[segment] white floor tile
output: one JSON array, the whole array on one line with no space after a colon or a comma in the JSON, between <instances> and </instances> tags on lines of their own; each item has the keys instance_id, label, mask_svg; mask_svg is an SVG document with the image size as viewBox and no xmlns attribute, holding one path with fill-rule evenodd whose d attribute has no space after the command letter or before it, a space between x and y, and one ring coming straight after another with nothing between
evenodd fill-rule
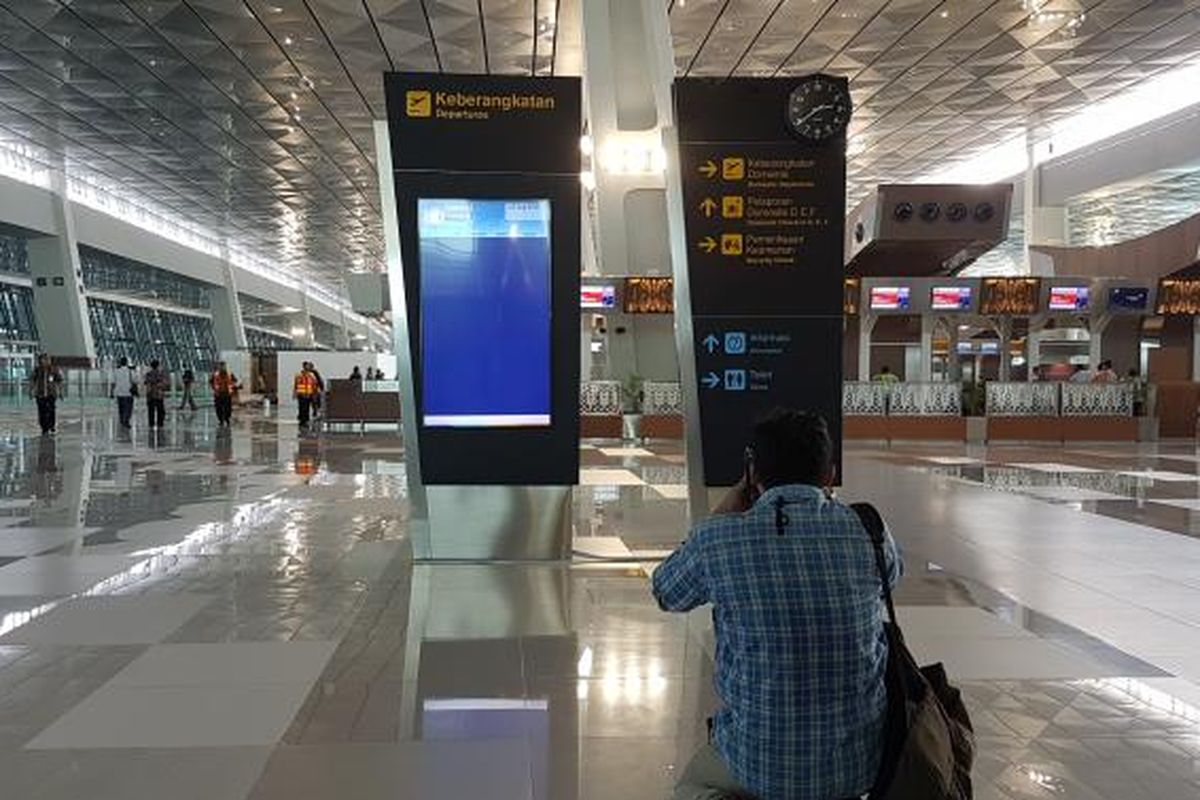
<instances>
[{"instance_id":1,"label":"white floor tile","mask_svg":"<svg viewBox=\"0 0 1200 800\"><path fill-rule=\"evenodd\" d=\"M1035 471L1056 474L1095 474L1104 470L1062 463L1050 462L1039 462L1033 463L1028 462L1024 463L1010 463L1006 466Z\"/></svg>"},{"instance_id":2,"label":"white floor tile","mask_svg":"<svg viewBox=\"0 0 1200 800\"><path fill-rule=\"evenodd\" d=\"M1046 500L1069 502L1080 502L1098 500L1121 499L1127 499L1124 495L1078 487L1068 486L1031 486L1023 489L1023 493Z\"/></svg>"},{"instance_id":3,"label":"white floor tile","mask_svg":"<svg viewBox=\"0 0 1200 800\"><path fill-rule=\"evenodd\" d=\"M49 612L12 631L0 639L3 644L58 644L86 646L137 644L150 644L162 641L211 601L210 597L191 594L175 594L165 595L144 594L77 598L65 601Z\"/></svg>"},{"instance_id":4,"label":"white floor tile","mask_svg":"<svg viewBox=\"0 0 1200 800\"><path fill-rule=\"evenodd\" d=\"M310 685L317 679L336 646L333 642L306 641L302 642L238 642L195 644L165 644L153 646L114 677L109 685L124 687L241 687L265 685Z\"/></svg>"},{"instance_id":5,"label":"white floor tile","mask_svg":"<svg viewBox=\"0 0 1200 800\"><path fill-rule=\"evenodd\" d=\"M676 500L686 500L688 497L688 487L684 484L657 484L650 487L653 491L665 499Z\"/></svg>"},{"instance_id":6,"label":"white floor tile","mask_svg":"<svg viewBox=\"0 0 1200 800\"><path fill-rule=\"evenodd\" d=\"M584 468L580 469L580 485L585 486L640 486L646 484L641 478L629 470L623 469Z\"/></svg>"},{"instance_id":7,"label":"white floor tile","mask_svg":"<svg viewBox=\"0 0 1200 800\"><path fill-rule=\"evenodd\" d=\"M279 741L308 692L309 686L299 684L207 687L124 687L109 684L98 690L28 743L26 749L169 747L267 746Z\"/></svg>"},{"instance_id":8,"label":"white floor tile","mask_svg":"<svg viewBox=\"0 0 1200 800\"><path fill-rule=\"evenodd\" d=\"M1134 471L1120 471L1115 474L1136 478L1161 482L1200 482L1200 475L1168 471L1151 470L1141 471L1136 470Z\"/></svg>"},{"instance_id":9,"label":"white floor tile","mask_svg":"<svg viewBox=\"0 0 1200 800\"><path fill-rule=\"evenodd\" d=\"M58 555L49 555L25 558L0 568L0 596L29 595L58 595L73 594L87 590L104 580L132 567L144 559L127 556L83 555L74 556Z\"/></svg>"},{"instance_id":10,"label":"white floor tile","mask_svg":"<svg viewBox=\"0 0 1200 800\"><path fill-rule=\"evenodd\" d=\"M973 465L981 463L979 459L959 456L920 456L921 460L932 463L945 466L962 466Z\"/></svg>"},{"instance_id":11,"label":"white floor tile","mask_svg":"<svg viewBox=\"0 0 1200 800\"><path fill-rule=\"evenodd\" d=\"M602 446L598 451L605 456L617 458L632 457L638 457L647 458L655 456L652 452L644 448L636 447L606 448Z\"/></svg>"},{"instance_id":12,"label":"white floor tile","mask_svg":"<svg viewBox=\"0 0 1200 800\"><path fill-rule=\"evenodd\" d=\"M991 639L981 638L958 639L951 637L929 637L918 641L910 642L910 646L919 663L943 662L952 680L1038 680L1113 677L1114 671L1042 639L1005 637Z\"/></svg>"},{"instance_id":13,"label":"white floor tile","mask_svg":"<svg viewBox=\"0 0 1200 800\"><path fill-rule=\"evenodd\" d=\"M981 608L936 606L902 606L896 607L898 617L906 638L950 637L955 638L1033 638L1033 635Z\"/></svg>"},{"instance_id":14,"label":"white floor tile","mask_svg":"<svg viewBox=\"0 0 1200 800\"><path fill-rule=\"evenodd\" d=\"M56 548L73 541L78 540L99 529L93 528L51 528L16 526L0 529L0 557L11 556L30 556Z\"/></svg>"}]
</instances>

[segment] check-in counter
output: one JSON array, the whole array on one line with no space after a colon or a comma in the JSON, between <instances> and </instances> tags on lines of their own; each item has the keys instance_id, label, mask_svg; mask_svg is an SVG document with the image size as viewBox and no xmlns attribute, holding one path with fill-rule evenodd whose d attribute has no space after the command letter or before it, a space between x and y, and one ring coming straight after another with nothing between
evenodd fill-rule
<instances>
[{"instance_id":1,"label":"check-in counter","mask_svg":"<svg viewBox=\"0 0 1200 800\"><path fill-rule=\"evenodd\" d=\"M1013 383L995 382L987 385L987 441L1067 442L1090 441L1136 441L1138 437L1137 420L1134 416L1135 386L1125 383Z\"/></svg>"},{"instance_id":2,"label":"check-in counter","mask_svg":"<svg viewBox=\"0 0 1200 800\"><path fill-rule=\"evenodd\" d=\"M684 423L681 386L676 382L654 382L646 381L643 386L643 408L640 424L640 439L657 439L682 440L684 435Z\"/></svg>"},{"instance_id":3,"label":"check-in counter","mask_svg":"<svg viewBox=\"0 0 1200 800\"><path fill-rule=\"evenodd\" d=\"M967 441L967 423L962 413L962 386L956 383L920 383L846 382L843 387L843 434L846 439L882 441Z\"/></svg>"},{"instance_id":4,"label":"check-in counter","mask_svg":"<svg viewBox=\"0 0 1200 800\"><path fill-rule=\"evenodd\" d=\"M622 388L618 381L588 381L580 385L580 434L582 438L604 438L621 439L623 435Z\"/></svg>"},{"instance_id":5,"label":"check-in counter","mask_svg":"<svg viewBox=\"0 0 1200 800\"><path fill-rule=\"evenodd\" d=\"M327 380L325 403L325 421L332 423L398 423L401 417L398 381L364 381L344 379Z\"/></svg>"}]
</instances>

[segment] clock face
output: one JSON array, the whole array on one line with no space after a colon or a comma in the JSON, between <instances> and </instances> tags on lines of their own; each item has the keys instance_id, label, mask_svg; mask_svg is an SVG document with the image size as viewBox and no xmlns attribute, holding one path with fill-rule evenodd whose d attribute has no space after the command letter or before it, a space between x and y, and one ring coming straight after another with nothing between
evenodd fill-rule
<instances>
[{"instance_id":1,"label":"clock face","mask_svg":"<svg viewBox=\"0 0 1200 800\"><path fill-rule=\"evenodd\" d=\"M827 77L818 75L804 79L792 92L788 100L787 113L788 124L798 136L811 141L820 142L842 134L849 123L852 111L852 102L845 84Z\"/></svg>"}]
</instances>

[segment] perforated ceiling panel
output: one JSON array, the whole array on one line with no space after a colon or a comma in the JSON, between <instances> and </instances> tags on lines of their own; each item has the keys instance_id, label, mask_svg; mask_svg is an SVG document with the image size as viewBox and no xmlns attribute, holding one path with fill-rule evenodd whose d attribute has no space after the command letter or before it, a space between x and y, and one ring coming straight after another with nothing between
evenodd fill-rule
<instances>
[{"instance_id":1,"label":"perforated ceiling panel","mask_svg":"<svg viewBox=\"0 0 1200 800\"><path fill-rule=\"evenodd\" d=\"M15 145L51 166L66 163L69 173L216 233L285 267L335 287L347 270L381 268L382 252L371 121L383 116L381 74L388 69L525 74L578 74L582 58L578 0L0 0L0 144ZM678 72L695 75L785 75L824 71L849 76L856 106L851 143L851 203L877 183L908 180L1009 138L1026 125L1040 126L1200 55L1200 0L675 0L669 4Z\"/></svg>"}]
</instances>

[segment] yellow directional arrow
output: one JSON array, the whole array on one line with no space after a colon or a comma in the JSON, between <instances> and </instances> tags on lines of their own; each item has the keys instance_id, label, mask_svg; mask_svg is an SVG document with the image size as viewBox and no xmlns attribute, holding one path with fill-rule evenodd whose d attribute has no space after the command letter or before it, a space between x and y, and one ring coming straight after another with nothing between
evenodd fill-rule
<instances>
[{"instance_id":1,"label":"yellow directional arrow","mask_svg":"<svg viewBox=\"0 0 1200 800\"><path fill-rule=\"evenodd\" d=\"M712 253L718 247L718 242L710 236L707 236L699 242L698 245L705 253Z\"/></svg>"},{"instance_id":2,"label":"yellow directional arrow","mask_svg":"<svg viewBox=\"0 0 1200 800\"><path fill-rule=\"evenodd\" d=\"M698 170L705 178L714 178L718 171L718 166L710 159L699 166Z\"/></svg>"},{"instance_id":3,"label":"yellow directional arrow","mask_svg":"<svg viewBox=\"0 0 1200 800\"><path fill-rule=\"evenodd\" d=\"M706 197L700 204L700 209L705 217L711 218L718 207L718 205L714 199L710 197Z\"/></svg>"}]
</instances>

